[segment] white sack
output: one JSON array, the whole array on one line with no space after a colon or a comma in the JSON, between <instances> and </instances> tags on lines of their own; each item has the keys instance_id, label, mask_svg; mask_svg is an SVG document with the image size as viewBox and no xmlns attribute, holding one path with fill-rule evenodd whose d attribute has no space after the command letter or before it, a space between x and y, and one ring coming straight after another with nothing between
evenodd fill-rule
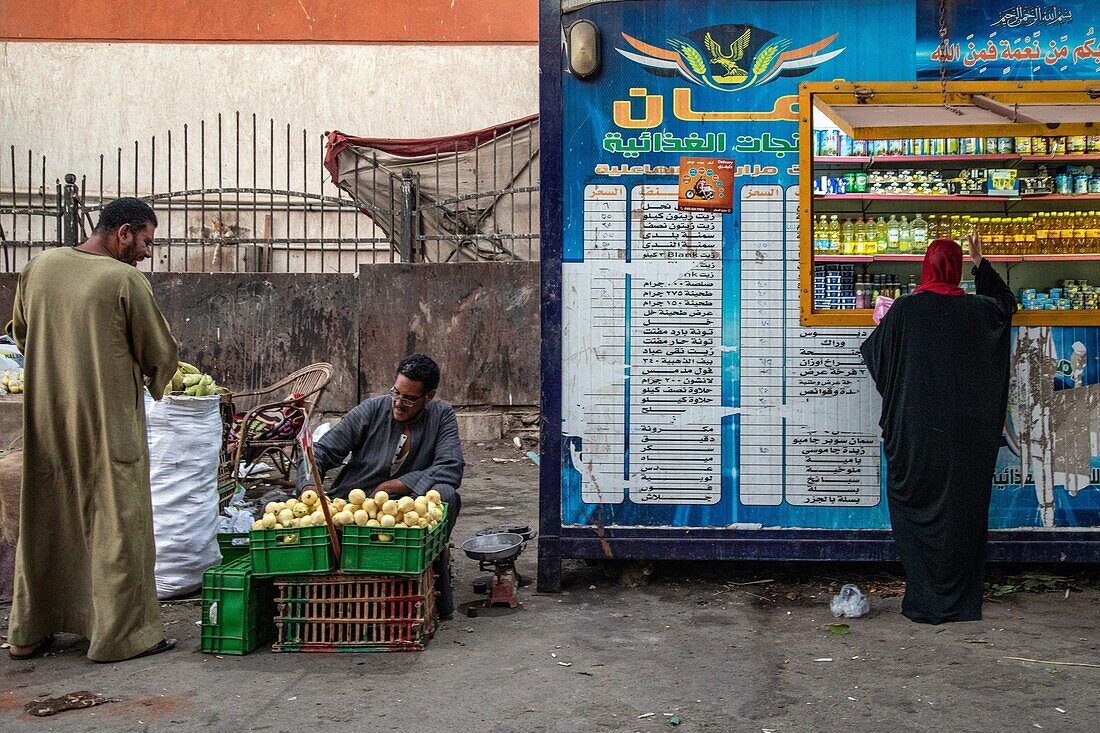
<instances>
[{"instance_id":1,"label":"white sack","mask_svg":"<svg viewBox=\"0 0 1100 733\"><path fill-rule=\"evenodd\" d=\"M147 393L145 400L147 420L156 562L155 573L158 599L163 599L192 592L200 587L204 571L220 562L221 555L217 541L218 519L217 477L222 428L219 408L220 396L197 397L167 396L155 403Z\"/></svg>"}]
</instances>

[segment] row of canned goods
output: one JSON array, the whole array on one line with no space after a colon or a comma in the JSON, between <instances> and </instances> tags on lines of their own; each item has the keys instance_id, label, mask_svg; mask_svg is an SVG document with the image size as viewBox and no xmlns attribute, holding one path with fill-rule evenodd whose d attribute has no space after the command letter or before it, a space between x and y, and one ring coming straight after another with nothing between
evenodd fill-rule
<instances>
[{"instance_id":1,"label":"row of canned goods","mask_svg":"<svg viewBox=\"0 0 1100 733\"><path fill-rule=\"evenodd\" d=\"M1055 176L1048 173L1045 166L1039 166L1036 176L1017 177L1017 169L987 169L983 168L963 169L954 177L945 179L939 170L904 169L890 170L852 171L833 176L822 175L813 179L814 194L868 194L933 196L952 195L1015 195L1046 194L1073 195L1100 194L1100 173L1094 172L1093 166L1064 166Z\"/></svg>"},{"instance_id":2,"label":"row of canned goods","mask_svg":"<svg viewBox=\"0 0 1100 733\"><path fill-rule=\"evenodd\" d=\"M1100 287L1090 286L1087 280L1063 280L1060 287L1052 289L1048 292L1040 292L1035 289L1023 289L1019 291L1020 307L1025 310L1095 310L1100 309Z\"/></svg>"},{"instance_id":3,"label":"row of canned goods","mask_svg":"<svg viewBox=\"0 0 1100 733\"><path fill-rule=\"evenodd\" d=\"M814 155L825 157L938 156L967 155L1069 155L1100 154L1100 135L1007 137L934 138L863 140L855 140L839 130L814 130Z\"/></svg>"}]
</instances>

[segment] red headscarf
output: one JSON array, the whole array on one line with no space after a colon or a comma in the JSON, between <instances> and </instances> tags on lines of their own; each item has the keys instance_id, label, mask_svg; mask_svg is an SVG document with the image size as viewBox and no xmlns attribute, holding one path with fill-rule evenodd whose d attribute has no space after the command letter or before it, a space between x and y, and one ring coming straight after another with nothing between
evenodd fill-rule
<instances>
[{"instance_id":1,"label":"red headscarf","mask_svg":"<svg viewBox=\"0 0 1100 733\"><path fill-rule=\"evenodd\" d=\"M962 270L962 249L955 241L948 239L936 239L931 243L923 260L921 275L922 284L912 292L931 291L942 295L959 296L964 295L965 291L959 287Z\"/></svg>"}]
</instances>

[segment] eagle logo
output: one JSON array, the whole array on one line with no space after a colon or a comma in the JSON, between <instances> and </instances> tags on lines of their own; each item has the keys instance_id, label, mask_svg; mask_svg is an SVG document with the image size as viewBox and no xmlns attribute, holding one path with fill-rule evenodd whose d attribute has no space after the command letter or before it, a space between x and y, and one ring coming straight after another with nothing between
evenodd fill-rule
<instances>
[{"instance_id":1,"label":"eagle logo","mask_svg":"<svg viewBox=\"0 0 1100 733\"><path fill-rule=\"evenodd\" d=\"M792 41L755 26L726 24L694 30L679 38L668 38L663 49L622 32L628 48L615 48L619 54L645 67L649 72L663 76L679 76L691 83L724 91L738 91L752 86L770 83L780 77L797 77L807 74L842 53L845 47L826 51L839 34L835 34L803 46L791 49Z\"/></svg>"}]
</instances>

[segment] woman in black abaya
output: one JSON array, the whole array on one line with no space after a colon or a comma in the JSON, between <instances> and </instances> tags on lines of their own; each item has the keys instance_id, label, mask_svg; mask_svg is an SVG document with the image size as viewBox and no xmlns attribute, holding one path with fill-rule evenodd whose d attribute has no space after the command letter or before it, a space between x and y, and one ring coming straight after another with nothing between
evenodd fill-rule
<instances>
[{"instance_id":1,"label":"woman in black abaya","mask_svg":"<svg viewBox=\"0 0 1100 733\"><path fill-rule=\"evenodd\" d=\"M883 403L880 421L887 464L887 493L894 539L908 581L901 612L913 621L933 624L981 619L989 503L992 479L1001 438L1008 393L1011 317L1017 306L1011 291L982 254L979 240L972 234L969 243L977 296L967 296L959 286L963 259L960 246L950 239L933 240L923 262L920 288L896 301L860 349Z\"/></svg>"}]
</instances>

